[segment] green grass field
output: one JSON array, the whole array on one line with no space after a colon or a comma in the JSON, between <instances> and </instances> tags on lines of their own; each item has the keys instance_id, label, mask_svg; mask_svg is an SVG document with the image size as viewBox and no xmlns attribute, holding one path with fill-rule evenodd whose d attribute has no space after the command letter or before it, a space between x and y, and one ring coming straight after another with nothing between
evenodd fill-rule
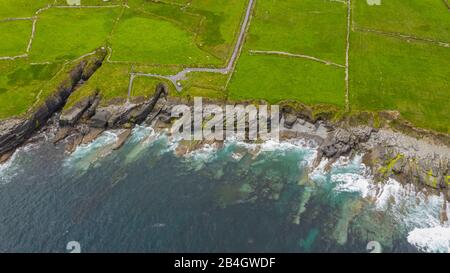
<instances>
[{"instance_id":1,"label":"green grass field","mask_svg":"<svg viewBox=\"0 0 450 273\"><path fill-rule=\"evenodd\" d=\"M353 1L354 26L359 27L406 34L423 38L435 39L441 41L450 42L450 15L445 3L441 0L396 0L382 1L382 5L372 6L367 5L366 1L360 0L358 1Z\"/></svg>"},{"instance_id":2,"label":"green grass field","mask_svg":"<svg viewBox=\"0 0 450 273\"><path fill-rule=\"evenodd\" d=\"M137 13L133 13L127 11L122 18L116 29L111 42L114 49L112 59L114 61L124 61L140 63L159 64L189 65L204 64L218 64L220 60L204 52L195 45L194 36L189 33L177 27L173 23L156 19L143 15L141 16Z\"/></svg>"},{"instance_id":3,"label":"green grass field","mask_svg":"<svg viewBox=\"0 0 450 273\"><path fill-rule=\"evenodd\" d=\"M0 41L2 41L0 44L0 56L13 56L20 55L25 53L27 48L31 33L32 21L30 20L20 20L17 21L0 22Z\"/></svg>"},{"instance_id":4,"label":"green grass field","mask_svg":"<svg viewBox=\"0 0 450 273\"><path fill-rule=\"evenodd\" d=\"M173 23L178 27L189 32L193 35L196 46L200 48L209 54L219 59L224 63L231 53L233 48L237 30L238 30L247 1L239 0L194 0L164 1L131 0L127 2L132 9Z\"/></svg>"},{"instance_id":5,"label":"green grass field","mask_svg":"<svg viewBox=\"0 0 450 273\"><path fill-rule=\"evenodd\" d=\"M41 9L54 2L53 0L0 0L0 19L10 18L25 17L30 17L34 16L37 10Z\"/></svg>"},{"instance_id":6,"label":"green grass field","mask_svg":"<svg viewBox=\"0 0 450 273\"><path fill-rule=\"evenodd\" d=\"M106 102L111 99L116 97L125 98L127 97L128 84L129 78L129 74L131 70L131 66L127 64L103 64L97 71L90 79L89 81L78 90L70 97L66 106L70 107L78 101L85 97L92 95L99 91L103 98L103 102ZM104 79L110 79L107 81Z\"/></svg>"},{"instance_id":7,"label":"green grass field","mask_svg":"<svg viewBox=\"0 0 450 273\"><path fill-rule=\"evenodd\" d=\"M246 45L248 49L259 50L267 50L282 51L292 53L308 55L342 64L345 64L346 6L339 2L333 2L321 0L295 0L285 1L267 0L257 2L255 13Z\"/></svg>"},{"instance_id":8,"label":"green grass field","mask_svg":"<svg viewBox=\"0 0 450 273\"><path fill-rule=\"evenodd\" d=\"M188 74L182 82L183 89L179 94L170 82L156 78L138 76L134 80L131 96L149 96L160 81L165 81L170 87L171 95L189 98L200 96L221 100L265 100L271 103L293 100L312 105L334 106L343 111L347 108L358 111L398 110L402 116L417 126L450 133L450 65L450 47L444 47L450 40L450 13L442 0L382 0L380 5L368 5L366 0L352 0L349 51L349 85L347 106L345 80L347 22L347 4L341 1L319 0L256 0L249 28L234 70L229 74L198 72ZM48 94L58 79L61 67L103 45L112 49L110 56L92 78L70 98L67 108L79 99L99 91L105 104L113 98L127 98L131 71L171 76L188 67L222 68L227 65L234 49L249 0L131 0L81 0L82 7L60 8L67 5L67 0L14 0L0 0L0 57L24 55L31 35L33 19L5 22L5 18L34 17L37 10L50 5L57 5L44 10L37 16L35 35L29 55L15 60L0 60L0 118L22 114ZM273 52L297 55L293 56L280 55Z\"/></svg>"},{"instance_id":9,"label":"green grass field","mask_svg":"<svg viewBox=\"0 0 450 273\"><path fill-rule=\"evenodd\" d=\"M106 6L117 5L121 5L125 2L122 0L110 0L106 1L102 0L81 0L81 5L84 6ZM63 5L63 6L68 4L68 1L66 0L56 0L56 4L59 5Z\"/></svg>"},{"instance_id":10,"label":"green grass field","mask_svg":"<svg viewBox=\"0 0 450 273\"><path fill-rule=\"evenodd\" d=\"M361 33L354 33L351 38L352 50L350 66L351 70L351 104L353 109L364 110L399 110L405 118L422 127L434 129L445 132L450 132L450 123L448 118L450 114L450 67L447 62L450 58L450 49L440 47L422 43L406 43L395 38L381 37L373 34Z\"/></svg>"},{"instance_id":11,"label":"green grass field","mask_svg":"<svg viewBox=\"0 0 450 273\"><path fill-rule=\"evenodd\" d=\"M345 102L344 91L344 69L333 67L310 61L296 58L272 56L252 56L245 54L241 58L229 86L229 99L236 100L264 99L271 103L276 103L283 100L294 99L309 104L331 104L343 107Z\"/></svg>"},{"instance_id":12,"label":"green grass field","mask_svg":"<svg viewBox=\"0 0 450 273\"><path fill-rule=\"evenodd\" d=\"M61 68L61 64L37 65L30 65L23 61L0 61L0 119L25 113L30 107L50 94L56 85L56 81L53 79Z\"/></svg>"},{"instance_id":13,"label":"green grass field","mask_svg":"<svg viewBox=\"0 0 450 273\"><path fill-rule=\"evenodd\" d=\"M120 8L102 8L98 9L84 8L73 8L69 9L51 8L41 15L37 24L35 38L32 45L30 59L35 62L71 60L88 53L105 44L109 34L112 30L113 24L120 12Z\"/></svg>"},{"instance_id":14,"label":"green grass field","mask_svg":"<svg viewBox=\"0 0 450 273\"><path fill-rule=\"evenodd\" d=\"M344 68L329 66L309 60L285 56L267 55L250 55L248 50L279 51L296 54L308 55L333 61L343 64L345 60L345 50L346 12L344 4L337 2L305 0L279 1L268 0L257 2L256 8L244 49L228 88L228 99L235 100L263 99L271 103L292 99L309 104L329 104L344 108L345 103L344 78Z\"/></svg>"}]
</instances>

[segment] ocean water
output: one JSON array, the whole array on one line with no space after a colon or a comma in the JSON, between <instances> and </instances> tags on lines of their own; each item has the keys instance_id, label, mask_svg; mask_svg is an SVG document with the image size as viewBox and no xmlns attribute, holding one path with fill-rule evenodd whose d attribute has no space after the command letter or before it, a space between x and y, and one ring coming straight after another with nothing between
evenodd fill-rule
<instances>
[{"instance_id":1,"label":"ocean water","mask_svg":"<svg viewBox=\"0 0 450 273\"><path fill-rule=\"evenodd\" d=\"M107 131L91 144L78 147L72 155L66 155L62 144L56 145L47 140L20 148L8 162L0 166L0 252L68 252L67 243L74 241L78 242L82 252L370 252L374 243L377 247L376 251L391 252L450 252L450 225L440 222L439 214L444 203L442 196L431 196L410 186L404 186L391 179L381 183L373 183L369 170L361 162L361 157L342 158L328 169L326 160L313 170L312 164L317 151L313 144L300 140L295 142L250 144L228 141L221 147L208 146L183 156L177 156L175 152L178 143L161 134L156 134L150 127L137 127L121 150L111 150L119 132Z\"/></svg>"}]
</instances>

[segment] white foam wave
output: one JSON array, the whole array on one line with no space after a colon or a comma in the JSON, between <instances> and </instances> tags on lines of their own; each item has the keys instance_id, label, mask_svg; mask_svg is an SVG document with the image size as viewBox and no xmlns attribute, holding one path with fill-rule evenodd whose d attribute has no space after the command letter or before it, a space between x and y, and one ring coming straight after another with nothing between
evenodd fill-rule
<instances>
[{"instance_id":1,"label":"white foam wave","mask_svg":"<svg viewBox=\"0 0 450 273\"><path fill-rule=\"evenodd\" d=\"M207 163L212 161L213 160L217 157L217 149L216 145L213 145L207 144L205 145L204 145L200 148L185 154L184 157L194 170L199 170L204 167Z\"/></svg>"},{"instance_id":2,"label":"white foam wave","mask_svg":"<svg viewBox=\"0 0 450 273\"><path fill-rule=\"evenodd\" d=\"M344 174L336 174L331 176L332 181L337 184L335 190L339 192L359 192L363 198L367 197L370 189L370 184L371 186L370 180L363 176L359 174L351 173L346 173Z\"/></svg>"},{"instance_id":3,"label":"white foam wave","mask_svg":"<svg viewBox=\"0 0 450 273\"><path fill-rule=\"evenodd\" d=\"M374 186L369 194L371 196L375 199L375 209L381 211L388 211L395 219L411 229L414 228L425 228L434 227L440 225L440 214L443 202L443 198L437 195L429 194L424 190L418 191L412 184L403 185L391 178L385 183L381 183Z\"/></svg>"},{"instance_id":4,"label":"white foam wave","mask_svg":"<svg viewBox=\"0 0 450 273\"><path fill-rule=\"evenodd\" d=\"M441 213L446 213L448 219L448 205L443 211L444 197L428 193L426 190L418 190L411 184L403 185L390 177L385 183L381 183L374 186L369 193L375 201L375 210L384 211L390 215L400 227L408 231L407 241L419 250L426 252L450 252L450 223L441 223Z\"/></svg>"},{"instance_id":5,"label":"white foam wave","mask_svg":"<svg viewBox=\"0 0 450 273\"><path fill-rule=\"evenodd\" d=\"M20 157L30 151L39 147L39 143L30 143L22 147L19 147L7 161L2 164L0 164L0 184L6 184L10 182L11 182L12 178L13 178L23 171L23 170L20 166Z\"/></svg>"},{"instance_id":6,"label":"white foam wave","mask_svg":"<svg viewBox=\"0 0 450 273\"><path fill-rule=\"evenodd\" d=\"M334 191L337 193L344 192L355 192L360 194L364 198L368 196L373 184L372 183L372 176L369 168L362 163L362 155L357 155L351 159L348 157L342 157L332 164L330 170L325 170L329 163L329 159L323 159L315 169L311 172L310 177L311 179L320 183L332 183Z\"/></svg>"},{"instance_id":7,"label":"white foam wave","mask_svg":"<svg viewBox=\"0 0 450 273\"><path fill-rule=\"evenodd\" d=\"M151 127L140 126L136 126L133 130L129 142L134 144L135 146L131 148L131 150L127 152L125 162L123 163L128 164L134 161L140 157L148 148L158 141L161 140L167 141L167 136L163 133L158 133ZM160 155L166 152L167 148L159 151Z\"/></svg>"},{"instance_id":8,"label":"white foam wave","mask_svg":"<svg viewBox=\"0 0 450 273\"><path fill-rule=\"evenodd\" d=\"M302 139L288 140L282 141L268 140L261 143L250 143L242 141L238 141L234 139L227 139L224 144L235 144L239 146L244 147L250 150L254 150L258 149L262 152L267 151L288 150L297 149L312 149L317 148L317 144L313 142Z\"/></svg>"},{"instance_id":9,"label":"white foam wave","mask_svg":"<svg viewBox=\"0 0 450 273\"><path fill-rule=\"evenodd\" d=\"M88 144L83 144L78 146L72 154L64 161L63 166L68 167L76 166L81 169L85 170L89 168L92 164L100 158L104 157L111 153L113 144L117 142L118 138L119 131L116 130L112 131L106 131L103 133L96 139L92 142Z\"/></svg>"},{"instance_id":10,"label":"white foam wave","mask_svg":"<svg viewBox=\"0 0 450 273\"><path fill-rule=\"evenodd\" d=\"M146 140L150 137L155 135L155 132L153 128L151 127L137 125L133 128L132 133L129 140L131 142L139 142L145 139Z\"/></svg>"},{"instance_id":11,"label":"white foam wave","mask_svg":"<svg viewBox=\"0 0 450 273\"><path fill-rule=\"evenodd\" d=\"M185 154L185 157L189 158L193 160L198 160L206 162L214 158L217 150L217 146L213 144L212 145L208 144L205 144L200 148Z\"/></svg>"},{"instance_id":12,"label":"white foam wave","mask_svg":"<svg viewBox=\"0 0 450 273\"><path fill-rule=\"evenodd\" d=\"M20 169L13 165L15 163L18 152L17 150L8 160L2 164L0 164L0 184L5 184L9 183L14 176L17 175L17 171Z\"/></svg>"},{"instance_id":13,"label":"white foam wave","mask_svg":"<svg viewBox=\"0 0 450 273\"><path fill-rule=\"evenodd\" d=\"M421 251L427 252L450 253L450 227L437 226L430 228L416 228L409 233L407 240L411 244Z\"/></svg>"}]
</instances>

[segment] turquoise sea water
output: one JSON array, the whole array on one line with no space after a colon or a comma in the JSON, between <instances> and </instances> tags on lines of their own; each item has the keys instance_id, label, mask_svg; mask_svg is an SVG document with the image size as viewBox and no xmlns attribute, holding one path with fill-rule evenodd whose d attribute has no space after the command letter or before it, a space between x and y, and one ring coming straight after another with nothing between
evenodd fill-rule
<instances>
[{"instance_id":1,"label":"turquoise sea water","mask_svg":"<svg viewBox=\"0 0 450 273\"><path fill-rule=\"evenodd\" d=\"M208 146L183 156L177 156L174 151L178 143L170 141L167 136L155 134L151 128L137 127L128 141L120 150L112 151L112 144L116 141L117 132L107 132L91 144L79 147L72 155L65 154L63 145L54 145L46 140L21 148L10 161L0 167L0 252L66 252L67 242L78 241L82 252L368 252L367 243L374 241L381 246L383 252L450 251L450 227L439 222L439 213L443 203L441 196L429 197L411 187L404 187L392 179L380 184L373 183L368 170L357 156L351 159L343 158L330 169L325 171L326 161L313 170L312 165L316 151L313 144L301 140L291 143L247 144L229 141L221 148Z\"/></svg>"}]
</instances>

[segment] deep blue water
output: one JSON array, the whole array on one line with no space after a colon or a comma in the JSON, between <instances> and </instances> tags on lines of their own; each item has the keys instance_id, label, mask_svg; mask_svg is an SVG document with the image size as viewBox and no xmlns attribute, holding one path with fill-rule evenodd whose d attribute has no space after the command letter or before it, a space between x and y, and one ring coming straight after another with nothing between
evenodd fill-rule
<instances>
[{"instance_id":1,"label":"deep blue water","mask_svg":"<svg viewBox=\"0 0 450 273\"><path fill-rule=\"evenodd\" d=\"M367 170L356 158L327 172L311 172L308 167L314 157L314 149L299 145L267 145L260 147L230 143L219 149L204 149L187 156L176 156L172 148L173 144L166 137L153 135L151 129L140 127L120 150L110 151L115 135L109 131L89 146L79 147L73 155L64 154L64 144L54 145L49 141L42 141L17 152L11 161L0 168L0 252L67 252L66 246L69 241L79 241L82 252L338 252L367 252L366 247L369 241L379 241L385 251L403 252L418 251L406 239L414 224L402 223L385 209L376 209L377 204L365 196Z\"/></svg>"}]
</instances>

